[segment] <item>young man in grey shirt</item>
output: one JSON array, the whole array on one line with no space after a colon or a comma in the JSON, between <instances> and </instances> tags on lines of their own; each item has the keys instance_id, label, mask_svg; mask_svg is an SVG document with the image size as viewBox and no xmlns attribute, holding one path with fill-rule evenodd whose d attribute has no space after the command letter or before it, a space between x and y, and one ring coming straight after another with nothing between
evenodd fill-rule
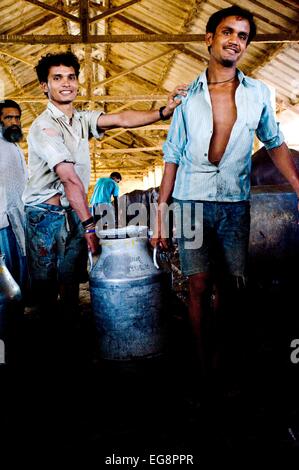
<instances>
[{"instance_id":1,"label":"young man in grey shirt","mask_svg":"<svg viewBox=\"0 0 299 470\"><path fill-rule=\"evenodd\" d=\"M106 130L118 127L128 128L146 125L160 120L169 118L180 101L174 97L178 94L185 94L185 86L178 87L169 96L167 105L158 110L142 111L129 110L113 114L105 114L101 111L76 111L73 104L78 92L78 78L80 66L77 58L73 53L68 52L59 54L48 54L40 59L36 69L41 88L48 97L49 101L47 108L33 123L28 136L29 168L30 177L23 196L26 214L26 234L29 271L34 295L44 315L48 312L51 317L55 310L56 301L59 293L64 312L69 312L72 316L77 308L80 281L85 280L87 252L87 248L94 254L98 249L98 240L86 197L90 177L89 136L101 138Z\"/></svg>"}]
</instances>

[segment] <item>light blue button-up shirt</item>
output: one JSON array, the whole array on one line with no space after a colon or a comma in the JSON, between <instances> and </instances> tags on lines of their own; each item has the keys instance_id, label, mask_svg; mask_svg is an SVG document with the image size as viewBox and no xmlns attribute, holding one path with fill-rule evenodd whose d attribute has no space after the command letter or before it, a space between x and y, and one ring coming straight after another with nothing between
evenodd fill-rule
<instances>
[{"instance_id":1,"label":"light blue button-up shirt","mask_svg":"<svg viewBox=\"0 0 299 470\"><path fill-rule=\"evenodd\" d=\"M95 186L90 202L90 206L99 203L111 204L111 196L118 197L119 195L119 188L116 182L111 178L104 177L98 179Z\"/></svg>"},{"instance_id":2,"label":"light blue button-up shirt","mask_svg":"<svg viewBox=\"0 0 299 470\"><path fill-rule=\"evenodd\" d=\"M283 143L284 138L275 119L270 99L270 92L267 86L260 81L246 76L238 69L238 78L240 83L236 90L235 99L237 111L237 116L226 148L218 167L208 160L210 142L213 132L213 121L211 101L205 71L191 84L187 96L182 99L182 104L176 108L166 142L163 146L165 162L176 163L178 167L174 189L173 197L183 200L228 201L237 201L248 200L250 196L250 183L251 157L254 138L254 132L267 149L278 147Z\"/></svg>"}]
</instances>

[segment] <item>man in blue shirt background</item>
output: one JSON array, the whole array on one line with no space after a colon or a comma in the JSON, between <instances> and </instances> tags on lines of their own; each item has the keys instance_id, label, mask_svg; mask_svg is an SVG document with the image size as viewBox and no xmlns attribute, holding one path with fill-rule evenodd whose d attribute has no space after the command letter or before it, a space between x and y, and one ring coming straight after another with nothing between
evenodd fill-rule
<instances>
[{"instance_id":1,"label":"man in blue shirt background","mask_svg":"<svg viewBox=\"0 0 299 470\"><path fill-rule=\"evenodd\" d=\"M111 209L114 220L114 216L116 220L118 220L118 204L119 188L118 184L122 179L122 175L118 172L112 172L109 178L105 177L99 178L96 183L90 202L90 204L92 207L92 211L95 221L96 222L102 218L106 210L107 214ZM114 208L111 199L113 195L113 200Z\"/></svg>"},{"instance_id":2,"label":"man in blue shirt background","mask_svg":"<svg viewBox=\"0 0 299 470\"><path fill-rule=\"evenodd\" d=\"M175 111L166 142L163 146L165 165L159 196L157 219L152 245L168 249L168 232L165 221L171 195L175 202L176 234L178 241L181 267L184 275L188 276L189 288L189 318L193 334L194 350L199 366L194 374L206 378L211 369L211 314L217 310L222 318L220 334L223 339L229 330L228 319L233 309L227 307L228 303L240 297L241 288L246 285L246 263L248 251L250 220L250 180L252 148L255 134L264 144L274 164L299 196L299 178L293 161L272 109L269 89L264 83L244 75L236 66L256 32L252 13L237 6L233 6L216 12L209 18L206 28L206 43L210 56L208 68L194 80L180 106ZM201 230L202 238L201 246L190 243L190 233L193 229L194 234ZM214 303L212 293L216 285ZM239 309L239 318L243 315Z\"/></svg>"}]
</instances>

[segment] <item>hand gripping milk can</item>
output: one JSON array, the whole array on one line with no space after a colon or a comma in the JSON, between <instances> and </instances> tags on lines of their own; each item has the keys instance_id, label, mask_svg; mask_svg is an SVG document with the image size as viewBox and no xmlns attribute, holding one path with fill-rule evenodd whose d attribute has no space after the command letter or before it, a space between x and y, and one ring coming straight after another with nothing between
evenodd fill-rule
<instances>
[{"instance_id":1,"label":"hand gripping milk can","mask_svg":"<svg viewBox=\"0 0 299 470\"><path fill-rule=\"evenodd\" d=\"M150 253L146 226L130 226L119 229L105 230L97 232L100 239L100 255L98 260L92 267L89 274L90 282L91 301L100 343L100 354L103 359L116 360L130 360L136 358L152 357L162 354L165 350L165 346L167 319L167 303L171 287L171 274L165 270L160 269Z\"/></svg>"}]
</instances>

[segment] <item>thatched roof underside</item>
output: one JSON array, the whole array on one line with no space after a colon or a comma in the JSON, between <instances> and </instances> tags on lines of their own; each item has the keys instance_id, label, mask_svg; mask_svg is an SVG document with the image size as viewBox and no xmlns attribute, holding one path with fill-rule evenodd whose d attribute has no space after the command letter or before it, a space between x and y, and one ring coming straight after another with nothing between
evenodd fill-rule
<instances>
[{"instance_id":1,"label":"thatched roof underside","mask_svg":"<svg viewBox=\"0 0 299 470\"><path fill-rule=\"evenodd\" d=\"M207 65L208 55L204 40L205 25L209 16L218 9L237 4L250 10L255 14L258 30L258 35L245 54L240 67L246 74L263 80L276 89L278 114L287 109L299 115L299 5L297 0L241 0L237 2L208 0L80 0L1 0L0 31L0 78L4 97L15 99L21 104L23 111L23 126L26 132L35 117L44 109L46 101L37 82L34 67L39 57L45 53L70 49L78 55L81 61L80 96L76 104L78 108L91 109L103 108L106 113L128 108L147 109L164 105L167 94L179 83L192 81ZM92 185L97 177L119 169L127 179L141 178L150 170L162 164L161 147L167 133L168 123L160 122L146 128L130 130L119 129L108 132L101 142L93 140L91 144L92 172Z\"/></svg>"}]
</instances>

